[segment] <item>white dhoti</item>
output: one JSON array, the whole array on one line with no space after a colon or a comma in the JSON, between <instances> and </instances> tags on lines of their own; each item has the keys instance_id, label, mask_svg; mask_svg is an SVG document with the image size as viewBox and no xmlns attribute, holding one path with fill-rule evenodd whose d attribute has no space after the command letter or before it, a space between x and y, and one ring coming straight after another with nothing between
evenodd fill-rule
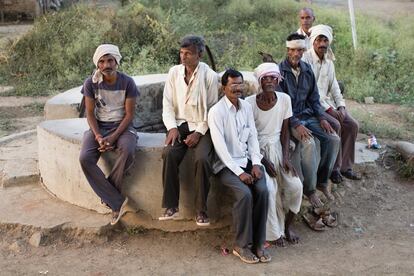
<instances>
[{"instance_id":1,"label":"white dhoti","mask_svg":"<svg viewBox=\"0 0 414 276\"><path fill-rule=\"evenodd\" d=\"M266 240L273 241L278 239L284 236L285 226L285 214L290 211L296 214L299 212L302 200L302 184L299 177L293 175L292 172L286 173L282 166L283 155L282 148L279 137L259 137L259 142L261 149L261 153L270 161L274 164L277 173L277 177L270 177L266 172L266 178L269 194L269 201L268 218L266 228Z\"/></svg>"}]
</instances>

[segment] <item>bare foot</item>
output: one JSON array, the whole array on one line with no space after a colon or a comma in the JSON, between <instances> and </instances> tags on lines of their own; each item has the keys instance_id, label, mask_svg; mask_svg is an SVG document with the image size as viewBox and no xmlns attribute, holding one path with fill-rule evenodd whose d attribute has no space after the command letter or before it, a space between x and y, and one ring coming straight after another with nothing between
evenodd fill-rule
<instances>
[{"instance_id":1,"label":"bare foot","mask_svg":"<svg viewBox=\"0 0 414 276\"><path fill-rule=\"evenodd\" d=\"M275 241L274 240L274 244L278 247L286 247L286 244L284 239L281 235L281 237Z\"/></svg>"},{"instance_id":2,"label":"bare foot","mask_svg":"<svg viewBox=\"0 0 414 276\"><path fill-rule=\"evenodd\" d=\"M314 208L319 208L323 206L323 203L322 202L316 194L317 193L314 193L309 196L308 197L309 200L311 204Z\"/></svg>"},{"instance_id":3,"label":"bare foot","mask_svg":"<svg viewBox=\"0 0 414 276\"><path fill-rule=\"evenodd\" d=\"M317 189L321 191L329 201L334 201L335 199L335 198L332 194L327 187L318 187Z\"/></svg>"},{"instance_id":4,"label":"bare foot","mask_svg":"<svg viewBox=\"0 0 414 276\"><path fill-rule=\"evenodd\" d=\"M286 240L291 243L294 243L295 244L299 242L300 238L294 231L289 228L288 227L285 231Z\"/></svg>"}]
</instances>

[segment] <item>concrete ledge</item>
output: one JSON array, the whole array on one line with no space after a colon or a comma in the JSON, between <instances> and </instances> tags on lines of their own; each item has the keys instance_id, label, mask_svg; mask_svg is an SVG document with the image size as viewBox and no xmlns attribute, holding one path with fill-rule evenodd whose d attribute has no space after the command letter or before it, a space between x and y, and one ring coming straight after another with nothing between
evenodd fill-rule
<instances>
[{"instance_id":1,"label":"concrete ledge","mask_svg":"<svg viewBox=\"0 0 414 276\"><path fill-rule=\"evenodd\" d=\"M156 131L163 128L161 116L162 110L162 99L164 86L167 74L148 74L150 75L138 76L134 76L133 78L140 92L140 96L138 100L134 122L134 126L145 130L152 131L151 125L159 125L154 129ZM82 98L82 94L80 93L82 86L79 86L57 95L47 101L44 108L46 120L50 120L72 118L79 118L79 108ZM258 84L252 72L242 71L246 85L246 95L250 95L256 93L258 86ZM219 85L219 94L222 95L221 89L221 85Z\"/></svg>"},{"instance_id":2,"label":"concrete ledge","mask_svg":"<svg viewBox=\"0 0 414 276\"><path fill-rule=\"evenodd\" d=\"M39 167L42 182L45 188L57 197L72 204L104 213L109 211L102 206L99 199L91 189L82 172L78 161L83 132L89 128L85 119L67 119L63 120L52 120L43 122L37 127L38 141ZM155 133L140 133L136 153L134 166L128 173L124 181L123 193L130 198L137 213L130 215L126 221L129 226L139 225L158 229L180 231L192 229L195 223L188 224L184 223L180 225L175 224L158 222L158 218L162 213L161 202L163 189L161 180L162 160L161 156L164 145L165 134ZM180 216L183 221L193 220L195 216L194 202L195 188L192 181L192 170L191 154L187 154L180 168L181 179L180 204ZM230 220L218 223L221 218L231 215L231 205L232 201L224 187L217 184L213 177L208 204L209 214L212 220L219 226L230 225ZM104 153L98 163L107 175L114 160L112 153Z\"/></svg>"}]
</instances>

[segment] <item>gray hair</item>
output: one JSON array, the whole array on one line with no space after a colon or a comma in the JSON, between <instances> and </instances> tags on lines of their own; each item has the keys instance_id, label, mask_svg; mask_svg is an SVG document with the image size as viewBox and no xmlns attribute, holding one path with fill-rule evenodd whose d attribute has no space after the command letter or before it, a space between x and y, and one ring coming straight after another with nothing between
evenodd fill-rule
<instances>
[{"instance_id":1,"label":"gray hair","mask_svg":"<svg viewBox=\"0 0 414 276\"><path fill-rule=\"evenodd\" d=\"M193 46L195 46L199 54L205 51L205 43L203 37L194 35L187 35L181 40L180 44L180 48L187 48Z\"/></svg>"}]
</instances>

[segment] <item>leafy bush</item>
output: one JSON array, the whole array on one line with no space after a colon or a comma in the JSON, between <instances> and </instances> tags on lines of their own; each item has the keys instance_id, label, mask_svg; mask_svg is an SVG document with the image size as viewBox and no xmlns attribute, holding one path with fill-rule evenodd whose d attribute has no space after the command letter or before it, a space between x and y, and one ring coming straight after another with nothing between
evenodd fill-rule
<instances>
[{"instance_id":1,"label":"leafy bush","mask_svg":"<svg viewBox=\"0 0 414 276\"><path fill-rule=\"evenodd\" d=\"M257 52L262 51L272 54L276 60L282 60L285 56L285 39L288 34L297 30L297 13L302 4L289 0L270 1L266 0L176 0L172 1L130 0L131 4L116 11L108 9L103 10L89 9L83 6L73 7L60 13L50 14L37 20L33 31L12 45L9 52L8 63L0 61L0 82L18 84L17 92L28 94L48 93L80 84L93 68L91 57L96 46L104 42L111 42L119 45L124 58L122 65L122 70L134 75L157 72L165 72L176 61L179 38L189 33L203 35L214 54L218 69L222 70L230 66L245 70L251 70L260 63L261 59ZM315 5L317 24L324 23L332 26L335 34L335 40L332 46L337 58L335 64L338 78L344 81L347 87L347 97L362 101L365 96L373 96L376 102L389 102L410 104L414 103L414 71L410 68L414 62L414 57L411 53L414 46L414 30L411 18L395 18L391 21L357 14L358 49L354 52L348 14L346 10L322 8Z\"/></svg>"}]
</instances>

